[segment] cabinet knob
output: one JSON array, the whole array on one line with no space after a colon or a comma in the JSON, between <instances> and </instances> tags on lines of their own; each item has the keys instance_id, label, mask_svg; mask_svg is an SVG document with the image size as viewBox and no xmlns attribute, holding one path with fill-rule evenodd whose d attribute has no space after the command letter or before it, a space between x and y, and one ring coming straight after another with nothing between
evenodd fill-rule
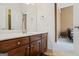
<instances>
[{"instance_id":1,"label":"cabinet knob","mask_svg":"<svg viewBox=\"0 0 79 59\"><path fill-rule=\"evenodd\" d=\"M18 42L18 45L22 44L20 43L22 42Z\"/></svg>"}]
</instances>

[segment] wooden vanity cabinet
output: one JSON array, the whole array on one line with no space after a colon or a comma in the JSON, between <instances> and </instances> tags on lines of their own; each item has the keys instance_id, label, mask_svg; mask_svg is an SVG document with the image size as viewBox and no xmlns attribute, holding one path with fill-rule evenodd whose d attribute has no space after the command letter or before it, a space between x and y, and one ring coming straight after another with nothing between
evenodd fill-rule
<instances>
[{"instance_id":1,"label":"wooden vanity cabinet","mask_svg":"<svg viewBox=\"0 0 79 59\"><path fill-rule=\"evenodd\" d=\"M47 33L45 34L46 33L42 34L34 35L24 37L16 38L13 39L0 41L0 53L7 53L8 56L38 56L44 53L45 51L46 53L47 47Z\"/></svg>"}]
</instances>

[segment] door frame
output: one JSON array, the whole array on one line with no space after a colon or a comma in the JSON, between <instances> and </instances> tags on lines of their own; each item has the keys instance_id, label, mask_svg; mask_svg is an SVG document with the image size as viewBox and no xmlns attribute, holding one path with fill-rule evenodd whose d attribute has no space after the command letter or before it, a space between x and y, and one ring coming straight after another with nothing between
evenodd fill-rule
<instances>
[{"instance_id":1,"label":"door frame","mask_svg":"<svg viewBox=\"0 0 79 59\"><path fill-rule=\"evenodd\" d=\"M57 12L57 3L54 3L54 11L55 12L54 15L55 15L55 42L57 42L57 13L59 13ZM73 24L74 24L74 18L73 18ZM70 6L73 6L73 5L70 5ZM75 8L73 7L73 8ZM73 9L73 10L75 10ZM74 11L73 12L74 13ZM74 26L74 25L73 26Z\"/></svg>"},{"instance_id":2,"label":"door frame","mask_svg":"<svg viewBox=\"0 0 79 59\"><path fill-rule=\"evenodd\" d=\"M54 8L55 14L54 12L55 16L55 42L57 42L57 3L54 3Z\"/></svg>"}]
</instances>

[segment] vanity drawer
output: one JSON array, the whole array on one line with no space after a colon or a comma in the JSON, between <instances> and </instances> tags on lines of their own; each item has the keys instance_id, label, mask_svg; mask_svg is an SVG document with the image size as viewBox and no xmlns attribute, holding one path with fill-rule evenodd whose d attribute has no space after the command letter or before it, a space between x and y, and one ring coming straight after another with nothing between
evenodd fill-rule
<instances>
[{"instance_id":1,"label":"vanity drawer","mask_svg":"<svg viewBox=\"0 0 79 59\"><path fill-rule=\"evenodd\" d=\"M9 40L7 41L1 41L0 44L0 52L5 52L12 49L17 47L18 46L17 42L19 41L15 40Z\"/></svg>"},{"instance_id":2,"label":"vanity drawer","mask_svg":"<svg viewBox=\"0 0 79 59\"><path fill-rule=\"evenodd\" d=\"M34 35L30 36L30 42L35 41L41 39L41 34L37 35Z\"/></svg>"},{"instance_id":3,"label":"vanity drawer","mask_svg":"<svg viewBox=\"0 0 79 59\"><path fill-rule=\"evenodd\" d=\"M29 37L20 37L22 38L17 38L5 41L1 41L0 44L0 52L5 52L15 48L20 46L27 45L25 44L29 43Z\"/></svg>"}]
</instances>

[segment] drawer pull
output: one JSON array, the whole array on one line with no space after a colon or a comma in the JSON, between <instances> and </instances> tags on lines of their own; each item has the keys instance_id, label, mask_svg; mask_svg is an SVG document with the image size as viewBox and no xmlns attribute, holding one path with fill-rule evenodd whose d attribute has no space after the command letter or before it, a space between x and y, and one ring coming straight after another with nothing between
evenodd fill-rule
<instances>
[{"instance_id":1,"label":"drawer pull","mask_svg":"<svg viewBox=\"0 0 79 59\"><path fill-rule=\"evenodd\" d=\"M22 42L18 42L18 45L22 44L20 43Z\"/></svg>"}]
</instances>

